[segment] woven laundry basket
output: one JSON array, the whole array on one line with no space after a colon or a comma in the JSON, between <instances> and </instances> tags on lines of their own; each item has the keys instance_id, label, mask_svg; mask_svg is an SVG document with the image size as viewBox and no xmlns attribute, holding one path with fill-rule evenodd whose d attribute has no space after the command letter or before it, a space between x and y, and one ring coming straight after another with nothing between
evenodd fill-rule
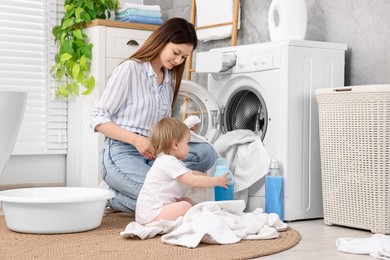
<instances>
[{"instance_id":1,"label":"woven laundry basket","mask_svg":"<svg viewBox=\"0 0 390 260\"><path fill-rule=\"evenodd\" d=\"M324 221L327 225L340 225L370 230L374 233L390 234L390 85L367 85L329 89L319 89L314 93L318 103L319 121L322 185L323 193Z\"/></svg>"}]
</instances>

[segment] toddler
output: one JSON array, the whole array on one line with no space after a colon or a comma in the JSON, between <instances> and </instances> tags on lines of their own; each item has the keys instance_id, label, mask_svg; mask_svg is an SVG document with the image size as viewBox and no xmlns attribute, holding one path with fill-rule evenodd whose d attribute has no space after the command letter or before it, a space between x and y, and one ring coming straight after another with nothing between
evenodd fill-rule
<instances>
[{"instance_id":1,"label":"toddler","mask_svg":"<svg viewBox=\"0 0 390 260\"><path fill-rule=\"evenodd\" d=\"M150 136L150 143L157 157L146 177L145 182L141 190L137 200L135 221L142 225L161 220L175 220L180 216L182 216L196 203L185 195L190 187L201 188L210 188L216 186L223 187L227 189L229 184L228 172L224 175L217 177L211 177L201 172L188 169L181 160L185 158L189 150L190 131L186 124L174 118L170 117L160 120L152 130Z\"/></svg>"}]
</instances>

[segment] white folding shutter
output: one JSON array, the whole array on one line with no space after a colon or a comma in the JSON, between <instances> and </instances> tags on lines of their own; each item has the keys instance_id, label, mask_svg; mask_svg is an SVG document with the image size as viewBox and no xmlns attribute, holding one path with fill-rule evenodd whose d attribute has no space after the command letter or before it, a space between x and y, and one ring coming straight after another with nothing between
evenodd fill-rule
<instances>
[{"instance_id":1,"label":"white folding shutter","mask_svg":"<svg viewBox=\"0 0 390 260\"><path fill-rule=\"evenodd\" d=\"M52 27L58 22L58 10L62 13L62 3L57 4L56 0L0 0L0 89L27 91L28 97L24 119L12 154L65 154L67 149L66 126L66 101L56 99L53 94L54 81L50 77L49 71L52 65L55 51L54 41L51 32Z\"/></svg>"}]
</instances>

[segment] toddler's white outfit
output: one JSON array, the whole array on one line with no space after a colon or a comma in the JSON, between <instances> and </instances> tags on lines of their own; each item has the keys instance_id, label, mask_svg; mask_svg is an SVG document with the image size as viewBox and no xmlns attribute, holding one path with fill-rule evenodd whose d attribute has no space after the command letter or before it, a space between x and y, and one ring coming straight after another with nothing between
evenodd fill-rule
<instances>
[{"instance_id":1,"label":"toddler's white outfit","mask_svg":"<svg viewBox=\"0 0 390 260\"><path fill-rule=\"evenodd\" d=\"M137 200L135 221L140 224L146 224L150 222L158 216L165 205L177 202L177 200L185 196L189 188L189 186L175 180L177 177L187 173L193 172L185 166L184 163L173 156L162 153L157 156L157 157L151 168L147 174L143 187L142 187Z\"/></svg>"}]
</instances>

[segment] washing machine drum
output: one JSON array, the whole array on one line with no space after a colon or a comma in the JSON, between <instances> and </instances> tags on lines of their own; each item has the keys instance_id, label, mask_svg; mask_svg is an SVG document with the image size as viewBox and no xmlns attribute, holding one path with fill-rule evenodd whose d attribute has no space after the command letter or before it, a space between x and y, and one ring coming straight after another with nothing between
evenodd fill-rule
<instances>
[{"instance_id":1,"label":"washing machine drum","mask_svg":"<svg viewBox=\"0 0 390 260\"><path fill-rule=\"evenodd\" d=\"M236 130L241 129L248 129L254 131L260 131L263 140L267 129L267 110L263 98L252 91L248 90L240 90L233 94L227 103L225 108L224 115L224 128L225 126L224 132Z\"/></svg>"},{"instance_id":2,"label":"washing machine drum","mask_svg":"<svg viewBox=\"0 0 390 260\"><path fill-rule=\"evenodd\" d=\"M252 88L248 87L243 87L237 88L235 92L228 95L228 99L223 101L221 107L213 96L203 87L191 81L182 81L182 85L177 98L173 111L173 116L184 121L189 116L194 115L198 116L201 121L196 133L204 137L211 142L215 141L219 133L224 133L235 130L243 129L247 129L260 132L263 141L266 133L268 118L266 106L262 96Z\"/></svg>"}]
</instances>

